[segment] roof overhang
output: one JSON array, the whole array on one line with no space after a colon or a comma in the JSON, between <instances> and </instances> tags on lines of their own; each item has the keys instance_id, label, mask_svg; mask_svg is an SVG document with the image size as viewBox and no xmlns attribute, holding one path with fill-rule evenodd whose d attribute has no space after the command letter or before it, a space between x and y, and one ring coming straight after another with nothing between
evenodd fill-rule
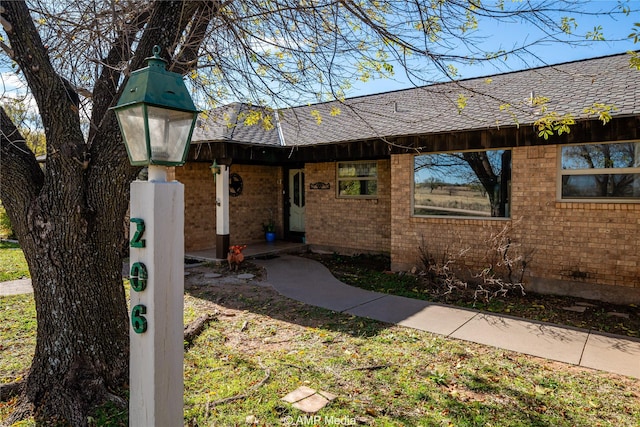
<instances>
[{"instance_id":1,"label":"roof overhang","mask_svg":"<svg viewBox=\"0 0 640 427\"><path fill-rule=\"evenodd\" d=\"M453 132L398 136L381 139L373 139L341 142L337 143L287 147L265 146L232 141L211 141L192 144L188 157L188 161L201 162L210 162L214 159L232 159L233 163L278 165L387 158L394 154L473 150L542 145L624 141L640 139L640 115L613 118L609 123L603 125L599 120L583 120L575 123L568 134L551 136L546 140L537 135L537 130L531 125L481 129Z\"/></svg>"}]
</instances>

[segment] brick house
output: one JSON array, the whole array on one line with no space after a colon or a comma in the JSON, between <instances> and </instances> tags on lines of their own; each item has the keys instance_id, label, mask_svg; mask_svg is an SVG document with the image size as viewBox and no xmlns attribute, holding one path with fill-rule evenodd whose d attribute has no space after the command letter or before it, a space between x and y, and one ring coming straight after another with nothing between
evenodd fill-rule
<instances>
[{"instance_id":1,"label":"brick house","mask_svg":"<svg viewBox=\"0 0 640 427\"><path fill-rule=\"evenodd\" d=\"M420 251L437 259L453 259L458 270L472 272L497 263L501 257L522 255L527 261L524 278L527 288L537 291L586 297L621 303L640 303L640 72L629 67L629 55L623 54L447 83L277 111L253 110L244 104L232 104L212 112L198 124L186 166L176 169L176 178L185 184L185 240L188 251L210 248L216 244L216 201L220 202L209 166L215 160L229 176L229 239L232 244L263 240L262 224L272 217L279 239L304 241L312 247L347 253L377 252L390 254L393 271L422 267ZM569 133L541 138L533 123L544 116L575 119ZM268 125L244 125L246 119L263 113ZM597 114L608 111L612 119L604 125ZM498 245L503 249L497 253L489 248Z\"/></svg>"}]
</instances>

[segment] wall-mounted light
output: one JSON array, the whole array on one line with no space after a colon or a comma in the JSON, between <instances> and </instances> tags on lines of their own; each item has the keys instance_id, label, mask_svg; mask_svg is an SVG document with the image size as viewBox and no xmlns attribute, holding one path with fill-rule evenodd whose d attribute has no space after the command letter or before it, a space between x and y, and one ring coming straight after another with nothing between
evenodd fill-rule
<instances>
[{"instance_id":1,"label":"wall-mounted light","mask_svg":"<svg viewBox=\"0 0 640 427\"><path fill-rule=\"evenodd\" d=\"M221 169L217 162L215 158L211 166L210 167L212 174L213 174L214 182L216 182L216 176L220 174L221 173Z\"/></svg>"}]
</instances>

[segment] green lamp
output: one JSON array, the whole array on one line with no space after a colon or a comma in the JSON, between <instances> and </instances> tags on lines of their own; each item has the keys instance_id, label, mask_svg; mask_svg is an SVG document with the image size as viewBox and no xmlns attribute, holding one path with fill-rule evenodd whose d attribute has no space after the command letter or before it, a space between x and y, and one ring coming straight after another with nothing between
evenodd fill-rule
<instances>
[{"instance_id":1,"label":"green lamp","mask_svg":"<svg viewBox=\"0 0 640 427\"><path fill-rule=\"evenodd\" d=\"M180 74L166 70L166 61L159 57L161 49L156 45L153 49L153 57L147 58L147 67L132 72L117 105L113 109L116 115L131 164L135 166L155 165L168 166L177 166L185 164L193 131L199 111L195 107L192 99Z\"/></svg>"}]
</instances>

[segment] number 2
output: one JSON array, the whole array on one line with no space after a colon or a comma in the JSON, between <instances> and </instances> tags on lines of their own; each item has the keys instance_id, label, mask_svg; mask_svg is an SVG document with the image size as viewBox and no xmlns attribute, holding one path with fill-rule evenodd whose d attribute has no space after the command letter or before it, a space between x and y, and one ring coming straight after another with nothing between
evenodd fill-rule
<instances>
[{"instance_id":1,"label":"number 2","mask_svg":"<svg viewBox=\"0 0 640 427\"><path fill-rule=\"evenodd\" d=\"M133 237L130 242L130 247L139 248L144 248L146 243L145 239L142 239L145 231L145 224L143 219L137 218L130 218L130 222L136 224L136 229L134 233Z\"/></svg>"}]
</instances>

